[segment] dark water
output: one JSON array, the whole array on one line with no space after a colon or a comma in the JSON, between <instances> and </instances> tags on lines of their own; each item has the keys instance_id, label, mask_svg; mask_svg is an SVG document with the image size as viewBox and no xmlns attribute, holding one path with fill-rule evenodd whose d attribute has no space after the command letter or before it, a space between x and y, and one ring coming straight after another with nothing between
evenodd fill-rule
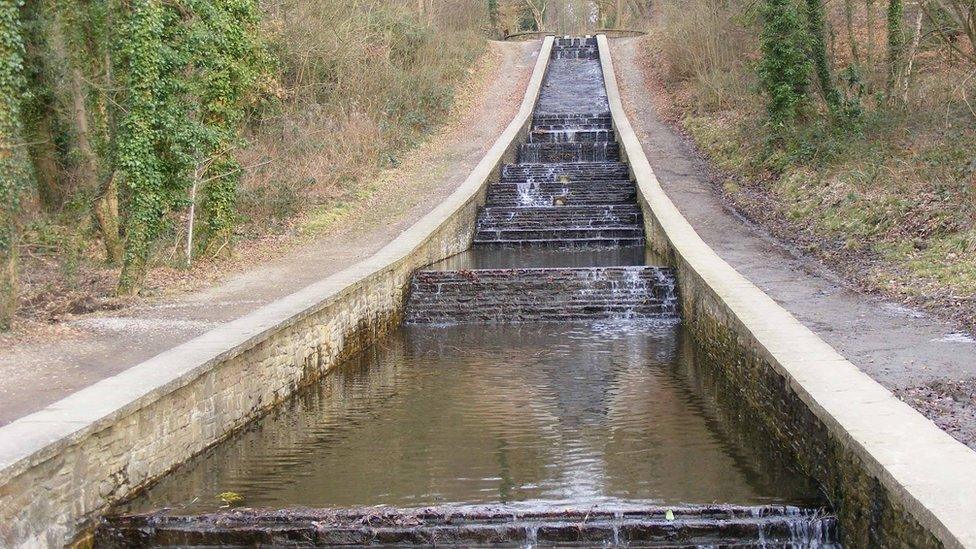
<instances>
[{"instance_id":1,"label":"dark water","mask_svg":"<svg viewBox=\"0 0 976 549\"><path fill-rule=\"evenodd\" d=\"M426 269L441 270L516 268L555 268L576 267L580 268L595 267L651 265L664 265L663 261L642 245L627 246L557 249L530 249L495 247L475 247L431 265Z\"/></svg>"},{"instance_id":2,"label":"dark water","mask_svg":"<svg viewBox=\"0 0 976 549\"><path fill-rule=\"evenodd\" d=\"M142 511L169 505L189 514L219 508L217 494L230 491L243 495L245 505L255 507L343 507L381 504L408 507L441 504L587 505L636 503L818 504L815 490L783 467L732 444L710 402L696 395L688 366L693 351L680 325L631 321L590 324L459 325L444 327L407 326L239 435L173 473L123 510Z\"/></svg>"},{"instance_id":3,"label":"dark water","mask_svg":"<svg viewBox=\"0 0 976 549\"><path fill-rule=\"evenodd\" d=\"M610 113L600 62L595 59L554 59L550 60L544 84L541 90L535 114L579 114Z\"/></svg>"}]
</instances>

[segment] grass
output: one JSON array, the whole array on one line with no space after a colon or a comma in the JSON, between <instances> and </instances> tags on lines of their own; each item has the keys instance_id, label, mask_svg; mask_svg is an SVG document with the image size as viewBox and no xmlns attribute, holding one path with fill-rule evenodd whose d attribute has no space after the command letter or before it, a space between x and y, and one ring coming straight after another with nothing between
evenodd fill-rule
<instances>
[{"instance_id":1,"label":"grass","mask_svg":"<svg viewBox=\"0 0 976 549\"><path fill-rule=\"evenodd\" d=\"M252 145L243 153L245 165L267 164L249 174L243 183L244 193L261 194L262 189L290 189L275 195L274 207L255 199L241 204L252 233L281 227L273 221L293 215L300 209L296 204L308 204L313 225L327 224L345 204L369 194L363 187L379 170L395 166L399 155L420 143L451 109L456 86L465 78L468 69L484 51L485 41L479 31L481 11L462 4L444 5L431 24L417 19L410 3L337 0L302 1L283 0L268 18L269 38L279 61L280 102L277 109L269 110L249 137ZM458 13L473 19L457 21Z\"/></svg>"},{"instance_id":2,"label":"grass","mask_svg":"<svg viewBox=\"0 0 976 549\"><path fill-rule=\"evenodd\" d=\"M656 24L652 24L648 58L663 65L656 73L676 106L671 116L692 138L722 176L723 192L739 209L785 239L837 266L857 283L915 303L946 311L976 329L976 130L976 115L969 107L968 97L976 92L968 75L972 70L935 53L938 44L922 42L907 105L885 105L875 93L862 96L865 115L855 128L813 114L779 145L771 146L772 137L764 125L763 101L755 85L753 65L758 54L753 39L755 26L741 2L717 4L701 0L682 2L665 2ZM877 89L883 74L865 70L866 89ZM831 12L831 21L839 29L839 14ZM860 27L858 36L872 36L868 30ZM880 41L875 47L875 56L885 48ZM834 58L838 64L845 62L842 52ZM839 39L835 50L847 47ZM883 32L874 32L877 40L883 39Z\"/></svg>"},{"instance_id":3,"label":"grass","mask_svg":"<svg viewBox=\"0 0 976 549\"><path fill-rule=\"evenodd\" d=\"M277 0L263 4L264 31L276 65L267 100L253 111L238 156L246 170L238 193L239 224L235 232L235 243L248 254L252 243L275 243L294 237L318 236L339 227L376 192L378 174L399 164L400 158L419 145L444 124L459 92L486 51L483 6L466 0L439 0L420 18L414 2L403 0ZM20 318L22 326L31 326L31 321L54 322L68 314L118 307L121 302L113 296L117 270L107 266L87 209L68 206L61 212L39 214L28 222L22 244ZM188 210L172 212L154 251L149 294L163 287L182 287L190 273L186 271L184 243ZM234 257L197 256L196 265L206 278L235 261Z\"/></svg>"}]
</instances>

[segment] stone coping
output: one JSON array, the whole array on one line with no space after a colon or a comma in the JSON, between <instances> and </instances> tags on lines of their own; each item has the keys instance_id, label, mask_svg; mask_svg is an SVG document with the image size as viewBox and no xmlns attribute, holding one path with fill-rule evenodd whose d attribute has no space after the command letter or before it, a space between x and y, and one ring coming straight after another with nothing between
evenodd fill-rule
<instances>
[{"instance_id":1,"label":"stone coping","mask_svg":"<svg viewBox=\"0 0 976 549\"><path fill-rule=\"evenodd\" d=\"M732 268L705 243L664 192L623 109L606 36L598 35L599 53L615 129L649 213L662 227L673 255L689 266L748 330L754 343L833 436L860 458L866 473L877 479L890 495L946 547L976 547L976 452L957 441L852 364L757 287Z\"/></svg>"},{"instance_id":2,"label":"stone coping","mask_svg":"<svg viewBox=\"0 0 976 549\"><path fill-rule=\"evenodd\" d=\"M11 480L31 468L56 456L66 447L111 425L119 419L148 406L204 375L220 364L249 350L283 330L351 295L368 279L390 270L417 251L428 239L473 201L477 200L515 142L528 126L538 98L554 39L548 36L543 42L519 111L485 155L459 187L443 202L375 254L355 265L149 359L121 373L93 384L37 412L21 418L0 428L0 495Z\"/></svg>"}]
</instances>

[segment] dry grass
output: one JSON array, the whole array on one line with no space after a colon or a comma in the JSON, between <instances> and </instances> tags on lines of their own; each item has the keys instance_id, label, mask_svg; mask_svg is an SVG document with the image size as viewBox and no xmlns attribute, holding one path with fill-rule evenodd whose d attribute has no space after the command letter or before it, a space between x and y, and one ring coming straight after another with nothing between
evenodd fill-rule
<instances>
[{"instance_id":1,"label":"dry grass","mask_svg":"<svg viewBox=\"0 0 976 549\"><path fill-rule=\"evenodd\" d=\"M483 29L484 9L468 0L439 0L418 16L415 0L268 0L262 3L265 13L265 30L277 66L267 101L254 111L239 157L246 168L238 203L242 222L236 237L237 254L198 258L190 271L183 266L186 210L172 213L168 230L159 240L147 286L148 293L185 291L217 279L227 270L240 266L242 256L254 262L271 256L308 226L331 227L372 194L375 174L398 164L400 156L426 139L451 111L457 90L471 77L470 69L486 50ZM14 333L0 342L8 344L44 323L54 323L67 316L126 305L113 295L118 272L104 266L103 254L90 220L69 205L57 215L38 215L26 224L21 253L21 298Z\"/></svg>"},{"instance_id":2,"label":"dry grass","mask_svg":"<svg viewBox=\"0 0 976 549\"><path fill-rule=\"evenodd\" d=\"M849 36L855 39L859 72L865 91L861 99L866 115L858 131L832 125L823 115L798 128L795 139L783 150L769 149L763 124L762 100L754 86L753 61L758 57L757 28L746 12L747 2L664 1L648 41L649 59L663 61L658 73L663 88L674 102L671 118L683 127L723 173L725 194L740 210L772 231L840 269L857 285L939 311L976 330L976 170L976 75L973 67L949 55L943 45L924 32L908 85L907 100L888 105L882 99L886 79L884 13L869 14L861 3L854 2L852 33L848 32L843 2L829 3L830 45L836 76L856 59Z\"/></svg>"},{"instance_id":3,"label":"dry grass","mask_svg":"<svg viewBox=\"0 0 976 549\"><path fill-rule=\"evenodd\" d=\"M756 51L756 38L742 23L744 16L743 8L735 2L719 3L708 0L665 1L661 5L653 35L664 55L668 80L689 83L695 90L695 107L707 110L714 110L730 106L743 100L745 89L752 80L751 75L744 68L751 58L743 53Z\"/></svg>"},{"instance_id":4,"label":"dry grass","mask_svg":"<svg viewBox=\"0 0 976 549\"><path fill-rule=\"evenodd\" d=\"M357 198L360 184L381 169L395 164L398 152L417 143L451 107L455 87L484 48L476 19L466 21L457 17L472 10L460 4L455 12L431 14L431 20L418 19L410 3L337 0L300 1L282 0L270 14L268 25L272 44L279 60L280 108L267 112L250 137L252 144L242 155L244 165L260 165L243 182L242 208L252 233L281 229L284 220L309 207Z\"/></svg>"}]
</instances>

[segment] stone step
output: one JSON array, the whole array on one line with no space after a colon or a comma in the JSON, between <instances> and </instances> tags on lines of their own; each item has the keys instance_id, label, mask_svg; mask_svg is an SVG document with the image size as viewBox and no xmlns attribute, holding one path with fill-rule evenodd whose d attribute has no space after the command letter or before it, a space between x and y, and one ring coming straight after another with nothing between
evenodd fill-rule
<instances>
[{"instance_id":1,"label":"stone step","mask_svg":"<svg viewBox=\"0 0 976 549\"><path fill-rule=\"evenodd\" d=\"M602 319L615 317L677 319L678 303L673 269L663 267L637 266L631 267L560 268L491 269L463 271L426 270L418 272L413 279L406 311L406 321L413 323L474 322L509 322Z\"/></svg>"},{"instance_id":2,"label":"stone step","mask_svg":"<svg viewBox=\"0 0 976 549\"><path fill-rule=\"evenodd\" d=\"M630 226L587 228L545 229L489 229L477 231L473 240L474 244L489 244L511 246L540 245L564 248L574 247L617 246L639 245L644 243L644 232L642 227L632 225Z\"/></svg>"},{"instance_id":3,"label":"stone step","mask_svg":"<svg viewBox=\"0 0 976 549\"><path fill-rule=\"evenodd\" d=\"M562 129L560 130L533 130L529 135L528 143L577 143L615 141L615 132L611 129Z\"/></svg>"},{"instance_id":4,"label":"stone step","mask_svg":"<svg viewBox=\"0 0 976 549\"><path fill-rule=\"evenodd\" d=\"M522 208L500 207L486 207L480 212L477 223L478 232L485 231L515 229L570 229L602 227L641 226L642 216L640 208L635 204L611 204L605 205L570 206L556 207L526 207Z\"/></svg>"},{"instance_id":5,"label":"stone step","mask_svg":"<svg viewBox=\"0 0 976 549\"><path fill-rule=\"evenodd\" d=\"M451 506L411 509L376 507L364 509L233 509L207 515L180 515L172 512L104 517L94 530L94 546L108 549L138 547L249 547L422 546L483 547L494 546L523 547L530 546L735 547L840 547L837 517L822 508L804 508L780 505L748 506L717 504L706 506L675 505L669 506L605 505L583 508L549 507L527 510L502 504L489 507Z\"/></svg>"},{"instance_id":6,"label":"stone step","mask_svg":"<svg viewBox=\"0 0 976 549\"><path fill-rule=\"evenodd\" d=\"M533 115L533 129L543 130L553 126L557 127L557 129L570 129L576 126L593 126L601 128L608 129L612 127L612 116L608 113L574 113L542 113Z\"/></svg>"},{"instance_id":7,"label":"stone step","mask_svg":"<svg viewBox=\"0 0 976 549\"><path fill-rule=\"evenodd\" d=\"M518 158L520 163L569 163L615 161L619 160L619 146L616 142L600 141L598 142L573 142L525 143L520 145Z\"/></svg>"},{"instance_id":8,"label":"stone step","mask_svg":"<svg viewBox=\"0 0 976 549\"><path fill-rule=\"evenodd\" d=\"M594 36L561 36L563 37L555 36L553 42L554 47L591 46L597 46L597 38Z\"/></svg>"},{"instance_id":9,"label":"stone step","mask_svg":"<svg viewBox=\"0 0 976 549\"><path fill-rule=\"evenodd\" d=\"M490 206L525 207L540 207L557 205L557 200L566 206L636 203L636 186L632 181L623 180L621 181L586 181L530 183L495 183L488 186L486 204Z\"/></svg>"},{"instance_id":10,"label":"stone step","mask_svg":"<svg viewBox=\"0 0 976 549\"><path fill-rule=\"evenodd\" d=\"M605 180L622 180L630 178L629 168L624 162L581 162L579 163L555 164L507 164L502 167L500 181L501 183L586 181Z\"/></svg>"}]
</instances>

